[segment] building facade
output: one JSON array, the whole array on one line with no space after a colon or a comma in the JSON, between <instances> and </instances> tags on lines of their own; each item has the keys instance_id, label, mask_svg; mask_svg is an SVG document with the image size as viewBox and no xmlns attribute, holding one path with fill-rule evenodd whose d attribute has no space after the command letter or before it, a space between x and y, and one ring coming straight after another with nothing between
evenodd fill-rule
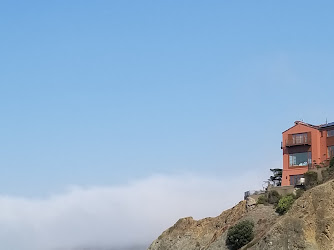
<instances>
[{"instance_id":1,"label":"building facade","mask_svg":"<svg viewBox=\"0 0 334 250\"><path fill-rule=\"evenodd\" d=\"M333 157L334 157L334 122L332 123L321 125L313 125L296 120L295 125L282 133L282 142L281 147L283 151L283 163L282 186L295 185L298 183L303 174L317 165Z\"/></svg>"}]
</instances>

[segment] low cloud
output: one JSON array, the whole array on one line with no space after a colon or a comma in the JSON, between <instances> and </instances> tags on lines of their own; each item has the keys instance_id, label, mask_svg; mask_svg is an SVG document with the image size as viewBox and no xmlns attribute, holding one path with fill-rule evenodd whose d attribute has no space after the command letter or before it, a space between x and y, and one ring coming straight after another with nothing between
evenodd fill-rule
<instances>
[{"instance_id":1,"label":"low cloud","mask_svg":"<svg viewBox=\"0 0 334 250\"><path fill-rule=\"evenodd\" d=\"M175 223L178 218L192 216L196 219L217 216L224 210L233 206L243 198L243 192L248 189L260 188L263 177L246 174L244 176L219 178L189 175L169 176L157 175L121 186L83 188L79 187L72 187L67 192L49 197L45 199L34 199L6 196L0 196L0 242L2 249L38 250L61 249L71 249L82 246L119 246L142 245L146 246L158 236L161 232Z\"/></svg>"}]
</instances>

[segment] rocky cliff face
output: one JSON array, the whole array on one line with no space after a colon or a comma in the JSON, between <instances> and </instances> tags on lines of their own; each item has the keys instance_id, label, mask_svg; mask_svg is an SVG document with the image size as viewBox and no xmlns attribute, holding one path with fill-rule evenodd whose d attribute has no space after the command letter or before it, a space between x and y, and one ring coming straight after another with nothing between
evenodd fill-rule
<instances>
[{"instance_id":1,"label":"rocky cliff face","mask_svg":"<svg viewBox=\"0 0 334 250\"><path fill-rule=\"evenodd\" d=\"M325 250L334 250L334 181L330 181L305 192L303 196L296 200L292 207L286 215L282 216L278 222L253 246L248 249L261 250L266 249L270 250L285 249Z\"/></svg>"},{"instance_id":2,"label":"rocky cliff face","mask_svg":"<svg viewBox=\"0 0 334 250\"><path fill-rule=\"evenodd\" d=\"M317 250L334 250L334 181L330 181L306 192L296 201L286 215L279 217L275 212L273 207L267 206L259 205L252 209L247 209L245 200L231 209L225 211L217 217L196 221L191 218L192 217L181 219L172 227L167 230L156 240L152 243L148 250L218 250L228 249L225 244L227 229L238 221L248 219L253 221L255 225L255 236L254 240L241 249L262 250L279 250L294 249Z\"/></svg>"},{"instance_id":3,"label":"rocky cliff face","mask_svg":"<svg viewBox=\"0 0 334 250\"><path fill-rule=\"evenodd\" d=\"M272 207L261 205L247 212L246 202L242 201L234 207L225 211L220 215L214 218L207 218L197 221L190 217L181 219L173 226L164 232L162 234L159 238L152 243L148 250L184 250L188 249L201 250L207 249L209 250L228 249L225 245L226 235L227 229L241 219L251 219L257 223L255 229L257 234L264 233L264 230L272 223L276 220L277 216Z\"/></svg>"},{"instance_id":4,"label":"rocky cliff face","mask_svg":"<svg viewBox=\"0 0 334 250\"><path fill-rule=\"evenodd\" d=\"M186 249L203 249L203 247L207 247L221 237L221 236L231 224L233 224L241 218L246 212L246 205L244 201L243 201L231 209L225 211L217 217L213 218L207 218L197 221L190 217L181 219L173 226L161 234L158 239L153 242L149 248L149 250Z\"/></svg>"}]
</instances>

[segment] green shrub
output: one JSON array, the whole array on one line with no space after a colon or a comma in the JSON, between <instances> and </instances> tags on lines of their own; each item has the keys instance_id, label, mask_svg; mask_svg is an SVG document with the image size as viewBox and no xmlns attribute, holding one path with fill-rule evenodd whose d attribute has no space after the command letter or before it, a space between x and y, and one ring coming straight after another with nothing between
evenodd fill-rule
<instances>
[{"instance_id":1,"label":"green shrub","mask_svg":"<svg viewBox=\"0 0 334 250\"><path fill-rule=\"evenodd\" d=\"M280 214L281 215L285 214L290 208L294 201L294 196L292 195L288 195L284 196L280 199L276 208L276 212Z\"/></svg>"},{"instance_id":2,"label":"green shrub","mask_svg":"<svg viewBox=\"0 0 334 250\"><path fill-rule=\"evenodd\" d=\"M259 197L257 201L257 204L262 204L267 205L268 204L268 200L266 196L267 195L263 195L259 196Z\"/></svg>"},{"instance_id":3,"label":"green shrub","mask_svg":"<svg viewBox=\"0 0 334 250\"><path fill-rule=\"evenodd\" d=\"M226 243L228 247L232 250L236 250L240 248L248 243L253 240L254 236L253 230L254 226L253 222L248 220L244 220L233 226L229 228L229 229L227 233Z\"/></svg>"},{"instance_id":4,"label":"green shrub","mask_svg":"<svg viewBox=\"0 0 334 250\"><path fill-rule=\"evenodd\" d=\"M306 188L311 188L317 185L318 183L318 175L317 173L312 171L307 171L309 172L304 173L305 180L305 184Z\"/></svg>"},{"instance_id":5,"label":"green shrub","mask_svg":"<svg viewBox=\"0 0 334 250\"><path fill-rule=\"evenodd\" d=\"M270 191L268 194L268 203L271 204L275 205L275 207L278 203L281 197L277 191L273 190L274 191Z\"/></svg>"}]
</instances>

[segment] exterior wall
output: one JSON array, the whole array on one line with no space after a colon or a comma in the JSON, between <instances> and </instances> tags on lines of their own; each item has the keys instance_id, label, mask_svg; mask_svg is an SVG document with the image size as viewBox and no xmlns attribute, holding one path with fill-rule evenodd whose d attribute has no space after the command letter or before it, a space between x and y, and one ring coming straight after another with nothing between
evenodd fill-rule
<instances>
[{"instance_id":1,"label":"exterior wall","mask_svg":"<svg viewBox=\"0 0 334 250\"><path fill-rule=\"evenodd\" d=\"M326 145L325 150L326 148L326 154L327 152L327 147L332 146L334 146L334 136L330 136L332 137L327 137L326 140ZM323 130L324 135L328 135L327 134L327 130L332 130L334 129L333 127L331 127L324 131ZM327 157L329 157L328 154Z\"/></svg>"},{"instance_id":2,"label":"exterior wall","mask_svg":"<svg viewBox=\"0 0 334 250\"><path fill-rule=\"evenodd\" d=\"M334 136L330 137L328 137L326 141L327 141L327 146L333 146L334 144ZM327 131L323 131L324 134L327 134Z\"/></svg>"},{"instance_id":3,"label":"exterior wall","mask_svg":"<svg viewBox=\"0 0 334 250\"><path fill-rule=\"evenodd\" d=\"M321 131L320 134L321 134L320 139L320 156L319 156L320 158L319 163L325 161L327 158L327 131Z\"/></svg>"},{"instance_id":4,"label":"exterior wall","mask_svg":"<svg viewBox=\"0 0 334 250\"><path fill-rule=\"evenodd\" d=\"M330 157L330 155L328 155L328 147L330 146L334 146L334 136L327 137L327 132L331 130L334 130L334 128L333 127L330 127L326 128L326 129L322 131L323 135L323 141L324 147L323 145L324 154L326 155L325 159L329 159Z\"/></svg>"},{"instance_id":5,"label":"exterior wall","mask_svg":"<svg viewBox=\"0 0 334 250\"><path fill-rule=\"evenodd\" d=\"M310 170L314 170L314 165L319 164L324 161L328 160L327 149L328 146L334 146L334 136L330 137L327 137L327 130L333 130L334 126L323 127L321 126L314 126L300 122L295 122L295 126L294 126L287 130L282 133L283 141L282 140L283 158L283 167L282 182L282 186L286 186L290 185L290 177L296 175L301 175L308 171L310 167ZM311 166L300 166L290 167L289 164L289 154L298 153L302 152L311 152L312 162ZM300 133L308 133L308 135L311 139L310 145L296 145L288 147L286 146L289 139L292 139L292 134L298 134Z\"/></svg>"},{"instance_id":6,"label":"exterior wall","mask_svg":"<svg viewBox=\"0 0 334 250\"><path fill-rule=\"evenodd\" d=\"M292 167L289 166L289 154L297 152L311 152L312 156L312 162L319 163L322 161L323 145L321 148L321 143L323 143L323 140L321 140L321 132L318 130L309 126L300 123L296 123L296 125L291 128L283 133L283 165L282 186L286 186L290 185L290 176L295 175L299 175L303 174L308 171L308 166L304 166ZM301 146L303 145L298 146L286 147L286 143L292 134L297 134L300 133L310 133L311 139L311 146Z\"/></svg>"}]
</instances>

